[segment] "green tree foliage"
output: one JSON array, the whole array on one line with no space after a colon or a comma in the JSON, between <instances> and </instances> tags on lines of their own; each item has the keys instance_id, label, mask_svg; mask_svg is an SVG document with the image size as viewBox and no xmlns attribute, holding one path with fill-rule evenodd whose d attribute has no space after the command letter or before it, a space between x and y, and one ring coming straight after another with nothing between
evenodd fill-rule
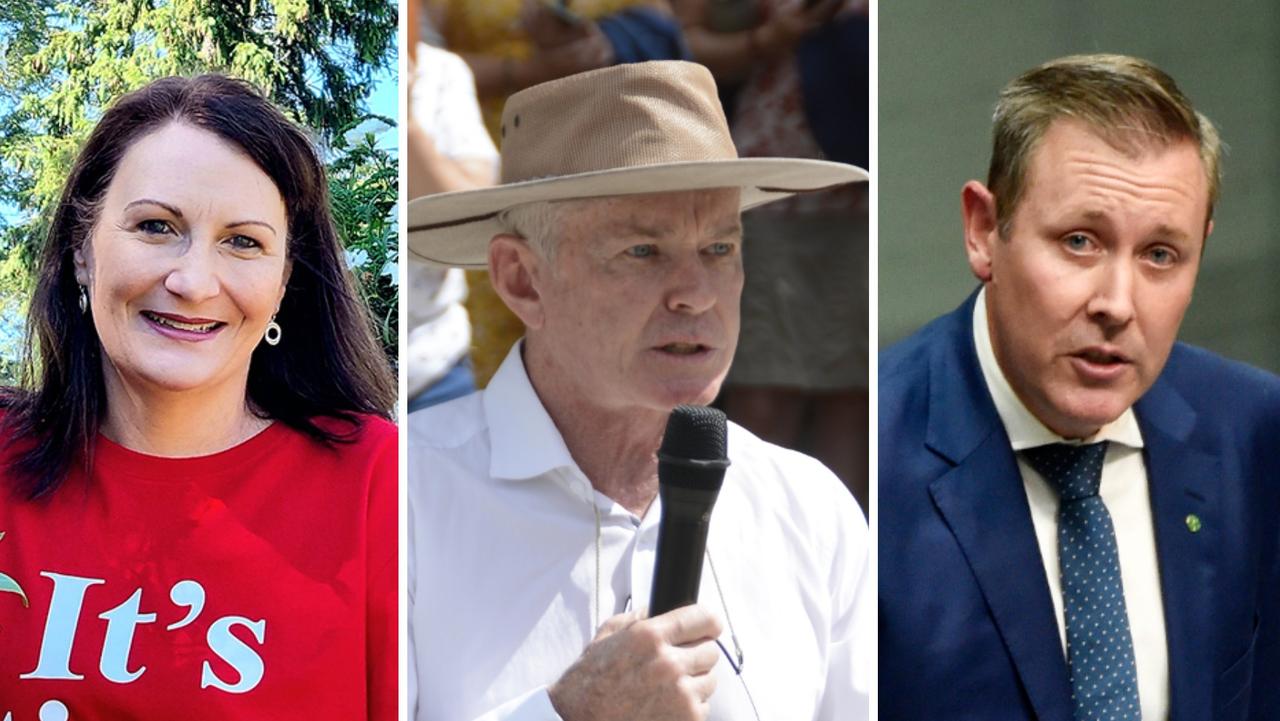
<instances>
[{"instance_id":1,"label":"green tree foliage","mask_svg":"<svg viewBox=\"0 0 1280 721\"><path fill-rule=\"evenodd\" d=\"M395 157L377 144L377 136L366 129L372 121L390 129L394 125L389 119L372 116L346 133L335 136L332 147L336 158L329 164L329 184L334 217L340 236L346 239L346 256L348 264L356 278L382 343L392 361L398 358L398 236L395 207L398 189L398 165Z\"/></svg>"},{"instance_id":2,"label":"green tree foliage","mask_svg":"<svg viewBox=\"0 0 1280 721\"><path fill-rule=\"evenodd\" d=\"M394 46L397 11L391 0L0 0L0 214L8 207L22 209L19 217L6 224L0 215L0 293L24 291L30 284L31 268L73 157L107 102L158 77L216 71L244 78L264 89L277 105L339 152L326 154L336 177L363 184L396 162L387 152L361 151L358 161L342 157L348 144L340 135L365 116L364 101L378 72L395 66ZM340 223L345 243L365 247L376 240L358 233L377 233L376 242L396 244L377 223ZM376 301L393 309L376 320L395 326L394 284L389 286L390 300L380 296ZM389 195L378 202L388 209L395 201L395 182L377 187ZM369 191L346 187L335 181L334 197ZM379 290L365 288L372 301Z\"/></svg>"}]
</instances>

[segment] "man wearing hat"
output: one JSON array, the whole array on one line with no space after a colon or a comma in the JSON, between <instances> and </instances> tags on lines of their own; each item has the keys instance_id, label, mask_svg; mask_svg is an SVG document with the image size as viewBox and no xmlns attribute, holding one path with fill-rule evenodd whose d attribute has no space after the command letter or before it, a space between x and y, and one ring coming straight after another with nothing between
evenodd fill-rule
<instances>
[{"instance_id":1,"label":"man wearing hat","mask_svg":"<svg viewBox=\"0 0 1280 721\"><path fill-rule=\"evenodd\" d=\"M1191 298L1218 194L1220 145L1217 133L1164 72L1147 61L1115 54L1059 58L1027 71L1004 87L997 105L988 183L969 181L962 190L965 250L980 287L962 306L881 355L879 370L879 714L886 720L1083 721L1087 719L1280 719L1280 598L1276 562L1280 379L1174 341Z\"/></svg>"},{"instance_id":2,"label":"man wearing hat","mask_svg":"<svg viewBox=\"0 0 1280 721\"><path fill-rule=\"evenodd\" d=\"M711 403L734 355L742 280L740 211L773 199L867 178L860 169L835 163L784 159L738 160L707 69L687 62L653 62L597 70L531 88L510 98L503 115L503 186L422 198L409 205L410 252L433 263L488 268L495 288L528 329L485 391L410 416L410 712L417 720L804 719L828 721L866 719L873 609L868 579L866 526L853 499L833 475L814 460L761 441L731 423L728 434L729 467L711 521L698 604L647 617L660 510L656 453L673 406Z\"/></svg>"}]
</instances>

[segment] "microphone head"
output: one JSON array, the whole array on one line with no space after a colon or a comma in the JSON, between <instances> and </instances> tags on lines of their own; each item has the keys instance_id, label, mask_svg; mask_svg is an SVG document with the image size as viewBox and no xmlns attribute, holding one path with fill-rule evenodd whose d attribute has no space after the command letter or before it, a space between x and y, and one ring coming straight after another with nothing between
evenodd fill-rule
<instances>
[{"instance_id":1,"label":"microphone head","mask_svg":"<svg viewBox=\"0 0 1280 721\"><path fill-rule=\"evenodd\" d=\"M727 462L727 431L725 414L717 409L704 406L680 405L675 408L670 415L658 454L660 459L675 461L711 462L717 464Z\"/></svg>"}]
</instances>

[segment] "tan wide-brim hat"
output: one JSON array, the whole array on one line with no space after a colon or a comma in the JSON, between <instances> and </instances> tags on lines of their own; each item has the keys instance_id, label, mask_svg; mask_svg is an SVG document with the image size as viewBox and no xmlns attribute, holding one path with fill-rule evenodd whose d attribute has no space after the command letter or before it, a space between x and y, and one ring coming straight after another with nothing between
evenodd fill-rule
<instances>
[{"instance_id":1,"label":"tan wide-brim hat","mask_svg":"<svg viewBox=\"0 0 1280 721\"><path fill-rule=\"evenodd\" d=\"M489 241L504 230L497 218L502 211L525 203L632 194L739 187L743 210L799 193L816 191L869 178L865 170L851 165L819 160L780 158L738 158L710 71L700 64L677 61L659 61L621 65L582 73L534 86L511 96L504 107L501 130L501 186L438 194L412 200L408 207L409 252L432 264L475 268L486 267Z\"/></svg>"}]
</instances>

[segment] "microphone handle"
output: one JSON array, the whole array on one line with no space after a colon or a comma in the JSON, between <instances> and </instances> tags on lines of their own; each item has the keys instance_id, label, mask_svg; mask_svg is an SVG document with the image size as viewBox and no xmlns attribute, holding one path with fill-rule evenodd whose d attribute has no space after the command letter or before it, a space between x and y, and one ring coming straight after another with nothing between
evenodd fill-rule
<instances>
[{"instance_id":1,"label":"microphone handle","mask_svg":"<svg viewBox=\"0 0 1280 721\"><path fill-rule=\"evenodd\" d=\"M659 490L663 505L655 557L654 575L648 614L653 617L674 609L695 603L697 600L711 513L718 490L684 488L663 482Z\"/></svg>"}]
</instances>

